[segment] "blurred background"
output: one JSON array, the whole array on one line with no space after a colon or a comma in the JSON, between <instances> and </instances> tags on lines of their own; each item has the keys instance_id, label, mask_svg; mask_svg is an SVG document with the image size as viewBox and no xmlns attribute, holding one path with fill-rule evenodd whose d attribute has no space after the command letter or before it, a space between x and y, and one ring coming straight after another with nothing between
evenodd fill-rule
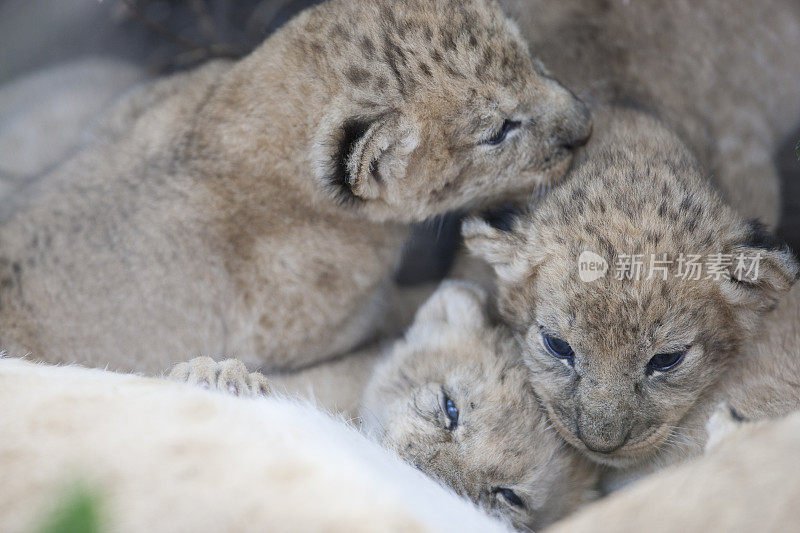
<instances>
[{"instance_id":1,"label":"blurred background","mask_svg":"<svg viewBox=\"0 0 800 533\"><path fill-rule=\"evenodd\" d=\"M0 86L8 86L23 76L44 68L70 63L90 56L116 59L131 63L137 70L119 72L117 82L121 90L143 76L156 76L190 68L213 58L233 58L245 55L296 13L319 0L0 0ZM441 278L447 271L458 245L458 214L453 214L421 224L415 231L398 278L401 283L410 284ZM783 221L778 231L796 251L800 250L800 165L794 150L800 135L799 131L776 147L775 156L782 173L784 197ZM15 97L7 97L0 105L0 130L13 126ZM16 90L30 100L30 92L20 85ZM100 102L107 96L100 91L93 101ZM84 79L91 74L91 69L78 72Z\"/></svg>"}]
</instances>

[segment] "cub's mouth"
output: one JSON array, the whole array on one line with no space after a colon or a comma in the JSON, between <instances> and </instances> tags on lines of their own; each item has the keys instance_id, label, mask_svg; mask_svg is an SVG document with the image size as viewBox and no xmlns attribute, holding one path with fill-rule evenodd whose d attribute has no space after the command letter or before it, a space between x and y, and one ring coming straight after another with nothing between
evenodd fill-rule
<instances>
[{"instance_id":1,"label":"cub's mouth","mask_svg":"<svg viewBox=\"0 0 800 533\"><path fill-rule=\"evenodd\" d=\"M535 176L533 183L539 187L546 187L557 183L566 176L576 153L574 149L565 147L558 147L550 152L543 160L534 162L522 170L520 174L529 174L532 178Z\"/></svg>"},{"instance_id":2,"label":"cub's mouth","mask_svg":"<svg viewBox=\"0 0 800 533\"><path fill-rule=\"evenodd\" d=\"M619 468L633 466L646 460L657 454L661 451L663 443L668 439L674 427L666 423L652 427L648 431L628 440L624 445L609 453L597 452L589 449L577 435L575 430L569 428L550 404L546 402L545 406L551 421L561 436L571 445L595 462Z\"/></svg>"},{"instance_id":3,"label":"cub's mouth","mask_svg":"<svg viewBox=\"0 0 800 533\"><path fill-rule=\"evenodd\" d=\"M553 152L544 162L532 161L516 174L516 182L503 190L498 192L490 199L490 203L501 201L517 200L532 195L538 195L549 191L551 187L565 178L570 168L574 153L570 150L560 149Z\"/></svg>"}]
</instances>

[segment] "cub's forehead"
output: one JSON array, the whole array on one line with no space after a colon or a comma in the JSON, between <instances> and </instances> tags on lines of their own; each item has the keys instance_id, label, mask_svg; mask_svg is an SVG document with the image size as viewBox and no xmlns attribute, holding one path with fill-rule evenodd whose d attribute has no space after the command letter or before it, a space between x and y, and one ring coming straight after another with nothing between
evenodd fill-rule
<instances>
[{"instance_id":1,"label":"cub's forehead","mask_svg":"<svg viewBox=\"0 0 800 533\"><path fill-rule=\"evenodd\" d=\"M702 184L702 179L694 165L683 159L666 157L660 154L640 155L626 149L609 153L601 152L590 160L579 165L567 181L538 205L523 231L538 241L538 245L558 256L575 260L586 251L601 257L610 265L632 259L653 261L657 258L676 261L682 257L698 255L704 258L728 252L730 243L744 238L742 223L738 216L722 202L721 198Z\"/></svg>"},{"instance_id":2,"label":"cub's forehead","mask_svg":"<svg viewBox=\"0 0 800 533\"><path fill-rule=\"evenodd\" d=\"M349 82L364 89L383 91L395 89L402 97L409 98L432 86L448 85L457 87L463 85L495 83L519 91L530 81L533 65L525 43L516 27L504 14L496 3L476 0L457 1L443 0L413 0L402 2L384 0L379 2L339 2L331 5L329 14L333 18L322 17L320 27L306 33L311 41L310 48L322 57L333 55L352 64L343 70Z\"/></svg>"},{"instance_id":3,"label":"cub's forehead","mask_svg":"<svg viewBox=\"0 0 800 533\"><path fill-rule=\"evenodd\" d=\"M623 345L631 346L651 342L659 342L666 336L691 329L702 317L703 313L711 314L707 291L702 281L671 279L618 279L613 275L605 278L584 282L577 277L562 290L545 293L539 302L539 316L548 326L561 328L581 337L592 344L593 348L602 347L610 350Z\"/></svg>"}]
</instances>

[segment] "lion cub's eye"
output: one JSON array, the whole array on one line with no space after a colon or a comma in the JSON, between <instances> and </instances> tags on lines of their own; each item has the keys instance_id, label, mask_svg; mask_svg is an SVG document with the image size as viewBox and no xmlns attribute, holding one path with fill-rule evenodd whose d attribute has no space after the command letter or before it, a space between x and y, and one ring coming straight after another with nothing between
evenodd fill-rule
<instances>
[{"instance_id":1,"label":"lion cub's eye","mask_svg":"<svg viewBox=\"0 0 800 533\"><path fill-rule=\"evenodd\" d=\"M565 361L570 364L574 364L574 352L570 345L565 341L542 332L543 343L549 352L556 357Z\"/></svg>"},{"instance_id":2,"label":"lion cub's eye","mask_svg":"<svg viewBox=\"0 0 800 533\"><path fill-rule=\"evenodd\" d=\"M687 352L687 349L675 352L658 354L651 358L647 364L646 371L648 375L656 371L662 372L670 370L679 365L683 360Z\"/></svg>"},{"instance_id":3,"label":"lion cub's eye","mask_svg":"<svg viewBox=\"0 0 800 533\"><path fill-rule=\"evenodd\" d=\"M500 487L496 487L492 489L492 493L503 498L510 506L521 508L525 508L525 504L523 500L512 490L507 488Z\"/></svg>"},{"instance_id":4,"label":"lion cub's eye","mask_svg":"<svg viewBox=\"0 0 800 533\"><path fill-rule=\"evenodd\" d=\"M453 431L457 427L459 418L459 411L452 399L445 393L443 391L442 396L442 407L445 414L448 420L448 424L447 429Z\"/></svg>"},{"instance_id":5,"label":"lion cub's eye","mask_svg":"<svg viewBox=\"0 0 800 533\"><path fill-rule=\"evenodd\" d=\"M499 130L486 140L486 144L495 145L502 143L505 139L509 132L521 126L521 122L519 121L505 120Z\"/></svg>"}]
</instances>

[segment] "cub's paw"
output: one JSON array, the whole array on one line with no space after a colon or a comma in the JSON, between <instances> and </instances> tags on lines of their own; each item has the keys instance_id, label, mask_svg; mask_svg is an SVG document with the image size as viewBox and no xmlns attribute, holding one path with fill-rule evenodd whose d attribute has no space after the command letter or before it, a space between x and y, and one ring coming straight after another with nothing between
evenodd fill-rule
<instances>
[{"instance_id":1,"label":"cub's paw","mask_svg":"<svg viewBox=\"0 0 800 533\"><path fill-rule=\"evenodd\" d=\"M216 390L238 396L246 397L265 396L269 395L272 390L268 380L263 374L256 372L250 373L242 362L236 359L229 359L217 362L208 357L199 357L186 362L177 364L168 375L168 379L197 385L203 388Z\"/></svg>"}]
</instances>

